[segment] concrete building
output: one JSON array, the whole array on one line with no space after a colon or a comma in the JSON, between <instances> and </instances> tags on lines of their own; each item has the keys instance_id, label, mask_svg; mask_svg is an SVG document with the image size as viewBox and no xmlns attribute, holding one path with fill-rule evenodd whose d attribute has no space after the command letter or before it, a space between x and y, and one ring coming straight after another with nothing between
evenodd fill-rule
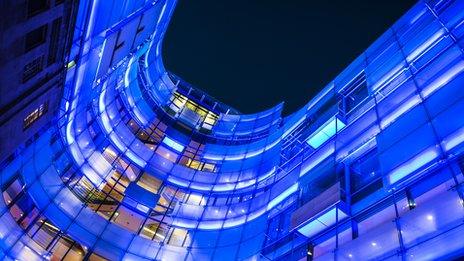
<instances>
[{"instance_id":1,"label":"concrete building","mask_svg":"<svg viewBox=\"0 0 464 261\"><path fill-rule=\"evenodd\" d=\"M25 142L31 139L50 122L57 111L62 96L65 70L66 52L70 47L74 17L77 10L77 1L71 0L19 0L17 1L1 1L0 6L0 132L0 162L4 161L7 157L14 158L15 152L18 147L24 147Z\"/></svg>"}]
</instances>

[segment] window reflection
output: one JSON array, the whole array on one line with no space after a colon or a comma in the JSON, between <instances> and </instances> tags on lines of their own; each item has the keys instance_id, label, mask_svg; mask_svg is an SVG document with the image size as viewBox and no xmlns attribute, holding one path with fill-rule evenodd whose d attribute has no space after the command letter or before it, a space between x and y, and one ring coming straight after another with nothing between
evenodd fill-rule
<instances>
[{"instance_id":1,"label":"window reflection","mask_svg":"<svg viewBox=\"0 0 464 261\"><path fill-rule=\"evenodd\" d=\"M86 253L86 251L83 247L63 233L49 221L42 216L40 214L29 194L24 191L25 186L21 179L15 178L10 184L3 188L2 194L5 201L13 218L21 228L25 230L26 234L39 246L44 250L50 252L46 256L51 260L83 260ZM34 244L29 247L35 248Z\"/></svg>"},{"instance_id":2,"label":"window reflection","mask_svg":"<svg viewBox=\"0 0 464 261\"><path fill-rule=\"evenodd\" d=\"M138 185L151 192L157 194L159 189L161 186L162 182L158 179L147 173L143 173L141 177L137 183Z\"/></svg>"},{"instance_id":3,"label":"window reflection","mask_svg":"<svg viewBox=\"0 0 464 261\"><path fill-rule=\"evenodd\" d=\"M138 232L139 228L140 228L144 219L143 216L142 216L134 211L127 208L123 206L120 206L113 216L112 221L130 231L135 233Z\"/></svg>"}]
</instances>

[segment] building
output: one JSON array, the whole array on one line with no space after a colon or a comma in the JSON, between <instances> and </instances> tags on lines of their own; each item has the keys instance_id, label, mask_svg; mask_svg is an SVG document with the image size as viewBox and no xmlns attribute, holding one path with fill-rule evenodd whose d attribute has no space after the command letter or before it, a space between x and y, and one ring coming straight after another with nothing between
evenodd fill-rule
<instances>
[{"instance_id":1,"label":"building","mask_svg":"<svg viewBox=\"0 0 464 261\"><path fill-rule=\"evenodd\" d=\"M19 1L1 1L0 6L0 14L2 18L0 22L0 105L0 163L8 158L13 159L18 149L24 147L25 141L34 139L34 135L47 127L58 110L62 95L65 70L65 54L70 45L69 39L72 35L72 23L78 1L71 0L23 0Z\"/></svg>"},{"instance_id":2,"label":"building","mask_svg":"<svg viewBox=\"0 0 464 261\"><path fill-rule=\"evenodd\" d=\"M7 259L32 260L48 259L131 260L402 260L458 259L464 255L464 206L463 202L464 160L464 118L460 115L464 108L464 0L431 0L419 2L315 97L299 110L286 117L281 116L282 104L257 114L244 115L214 99L164 68L161 56L162 38L175 7L175 0L140 1L124 0L81 0L79 4L72 43L67 60L66 76L60 107L49 127L20 150L1 170L0 231L0 257Z\"/></svg>"}]
</instances>

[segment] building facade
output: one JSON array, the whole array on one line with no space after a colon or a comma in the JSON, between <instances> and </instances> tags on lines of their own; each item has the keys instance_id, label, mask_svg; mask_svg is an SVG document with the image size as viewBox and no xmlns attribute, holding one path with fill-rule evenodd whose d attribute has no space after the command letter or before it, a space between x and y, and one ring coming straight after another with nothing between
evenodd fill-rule
<instances>
[{"instance_id":1,"label":"building facade","mask_svg":"<svg viewBox=\"0 0 464 261\"><path fill-rule=\"evenodd\" d=\"M0 257L5 259L32 260L50 259L58 260L318 260L422 260L458 258L464 256L464 187L464 119L461 115L464 107L464 0L421 0L315 97L299 110L286 117L281 116L283 103L263 112L246 115L216 100L164 68L162 60L162 39L176 5L175 0L81 0L78 5L71 48L66 58L66 75L59 110L48 127L4 164L1 171L0 230Z\"/></svg>"},{"instance_id":2,"label":"building facade","mask_svg":"<svg viewBox=\"0 0 464 261\"><path fill-rule=\"evenodd\" d=\"M72 36L72 23L77 5L77 0L22 0L18 1L0 1L0 14L2 18L0 22L0 105L0 162L6 161L8 156L11 161L24 145L27 140L34 139L34 135L46 128L57 112L62 96L65 71L65 61L66 53L70 46L68 39Z\"/></svg>"}]
</instances>

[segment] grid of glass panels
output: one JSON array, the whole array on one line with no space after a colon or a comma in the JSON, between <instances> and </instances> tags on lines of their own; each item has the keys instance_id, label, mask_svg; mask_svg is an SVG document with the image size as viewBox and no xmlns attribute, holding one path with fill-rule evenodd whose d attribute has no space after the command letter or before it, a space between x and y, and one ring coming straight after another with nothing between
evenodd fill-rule
<instances>
[{"instance_id":1,"label":"grid of glass panels","mask_svg":"<svg viewBox=\"0 0 464 261\"><path fill-rule=\"evenodd\" d=\"M113 50L121 60L103 76L97 68L87 68L80 63L70 69L59 123L45 132L2 170L1 241L2 255L21 257L63 257L119 259L123 258L176 259L241 259L251 257L270 259L387 259L457 257L464 247L458 238L463 229L463 117L456 117L464 108L462 87L464 66L463 50L464 26L463 1L421 1L302 109L284 119L280 117L281 106L253 115L238 115L214 112L187 94L180 94L167 102L184 104L176 111L184 116L163 114L161 100L150 100L165 95L159 86L150 92L156 96L144 95L146 89L171 79L162 66L159 50L162 35L155 33L132 53L126 47ZM143 7L160 16L156 25L163 33L175 1L160 1ZM95 49L83 49L89 60L99 64L109 50L108 43L90 37L84 39L94 43ZM111 27L108 40L120 29L115 44L121 46L120 36L130 35L130 27L113 27L111 23L94 25L97 32ZM194 128L180 128L183 118L188 120L195 116L204 122L193 121ZM216 115L205 133L201 129L210 112ZM309 206L312 212L305 219L295 216ZM105 2L93 10L112 9ZM132 13L138 7L133 3L125 12ZM320 197L328 191L337 191L328 198ZM167 93L171 94L175 83L171 82ZM80 32L82 38L92 33Z\"/></svg>"}]
</instances>

